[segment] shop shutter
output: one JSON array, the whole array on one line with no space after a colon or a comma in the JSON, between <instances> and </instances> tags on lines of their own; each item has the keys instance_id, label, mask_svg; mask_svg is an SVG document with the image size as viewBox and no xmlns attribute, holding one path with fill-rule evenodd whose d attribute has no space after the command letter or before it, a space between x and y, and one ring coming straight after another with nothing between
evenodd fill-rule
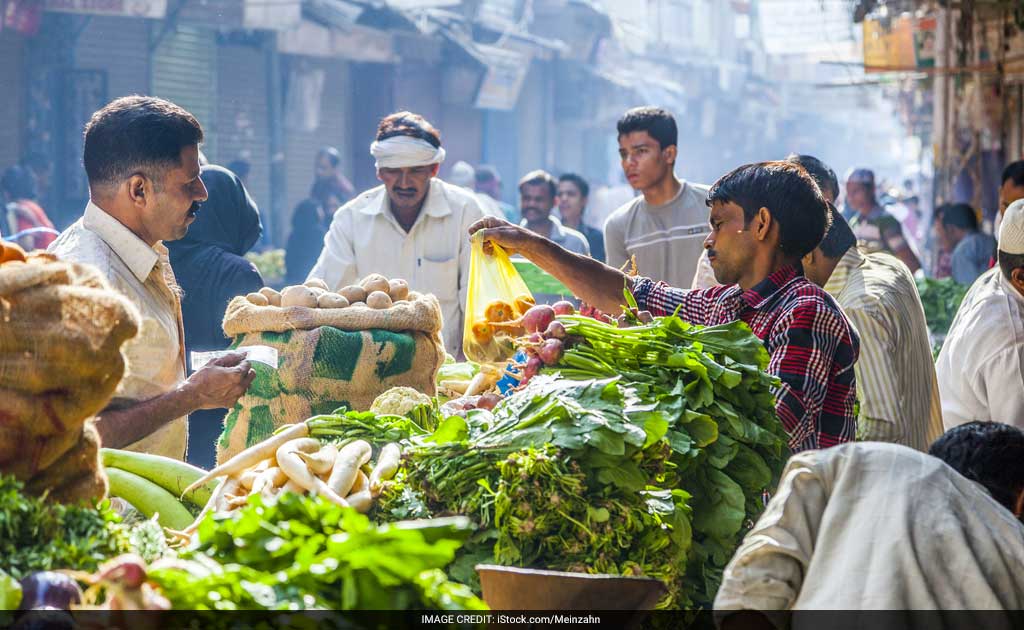
<instances>
[{"instance_id":1,"label":"shop shutter","mask_svg":"<svg viewBox=\"0 0 1024 630\"><path fill-rule=\"evenodd\" d=\"M218 133L216 121L217 67L217 48L215 31L193 26L178 26L173 28L160 39L154 52L152 63L151 94L170 100L192 113L203 126L206 136L203 151L208 155L216 154ZM158 29L154 28L154 37L157 37Z\"/></svg>"}]
</instances>

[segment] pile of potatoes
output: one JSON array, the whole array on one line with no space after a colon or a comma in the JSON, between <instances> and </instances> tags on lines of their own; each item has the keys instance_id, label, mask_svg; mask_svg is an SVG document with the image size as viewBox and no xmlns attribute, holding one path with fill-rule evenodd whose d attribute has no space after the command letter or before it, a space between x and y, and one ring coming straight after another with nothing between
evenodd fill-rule
<instances>
[{"instance_id":1,"label":"pile of potatoes","mask_svg":"<svg viewBox=\"0 0 1024 630\"><path fill-rule=\"evenodd\" d=\"M255 306L301 307L325 309L330 308L346 308L350 306L361 305L375 309L387 309L409 297L409 284L403 279L388 279L382 275L374 273L367 276L357 285L349 285L336 292L330 292L325 282L319 279L311 279L300 285L286 287L280 292L268 287L261 288L259 292L249 293L245 298Z\"/></svg>"}]
</instances>

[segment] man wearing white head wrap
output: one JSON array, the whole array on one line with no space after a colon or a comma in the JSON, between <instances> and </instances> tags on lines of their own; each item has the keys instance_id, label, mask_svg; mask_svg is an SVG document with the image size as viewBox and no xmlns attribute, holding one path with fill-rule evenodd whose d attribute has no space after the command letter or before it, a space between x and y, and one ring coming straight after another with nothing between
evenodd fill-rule
<instances>
[{"instance_id":1,"label":"man wearing white head wrap","mask_svg":"<svg viewBox=\"0 0 1024 630\"><path fill-rule=\"evenodd\" d=\"M469 241L465 236L470 225L484 215L474 192L444 182L436 177L445 156L438 131L418 114L399 112L385 117L379 125L376 139L370 147L382 185L361 194L337 210L325 240L323 250L309 277L323 279L333 290L355 283L370 273L380 273L390 278L405 278L414 290L435 294L440 301L444 318L443 335L447 351L457 357L460 353L469 264Z\"/></svg>"},{"instance_id":2,"label":"man wearing white head wrap","mask_svg":"<svg viewBox=\"0 0 1024 630\"><path fill-rule=\"evenodd\" d=\"M1024 428L1024 198L1010 204L1006 211L998 233L997 265L980 276L974 283L964 299L952 324L936 363L942 406L944 424L947 429L974 420L1001 422Z\"/></svg>"}]
</instances>

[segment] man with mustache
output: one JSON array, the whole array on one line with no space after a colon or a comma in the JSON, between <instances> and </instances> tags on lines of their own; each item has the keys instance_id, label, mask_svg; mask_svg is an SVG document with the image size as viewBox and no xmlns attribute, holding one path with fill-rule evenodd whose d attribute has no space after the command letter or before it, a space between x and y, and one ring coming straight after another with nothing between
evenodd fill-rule
<instances>
[{"instance_id":1,"label":"man with mustache","mask_svg":"<svg viewBox=\"0 0 1024 630\"><path fill-rule=\"evenodd\" d=\"M191 114L169 101L152 97L132 96L117 99L93 114L84 131L84 160L91 196L83 217L73 224L48 249L64 260L95 265L139 309L143 324L137 337L124 344L126 371L112 402L96 419L96 426L105 447L126 448L184 460L187 442L187 415L196 410L232 407L256 376L243 354L232 353L200 369L186 380L180 293L163 242L183 238L208 193L200 177L198 145L203 141L203 129Z\"/></svg>"},{"instance_id":2,"label":"man with mustache","mask_svg":"<svg viewBox=\"0 0 1024 630\"><path fill-rule=\"evenodd\" d=\"M789 446L794 452L825 447L854 440L856 426L854 365L859 349L858 337L834 300L804 276L800 260L818 245L830 224L829 210L818 186L800 165L781 161L744 165L721 177L708 192L710 232L704 241L715 276L722 285L704 290L684 290L650 278L626 275L622 271L567 250L523 228L489 216L470 228L470 234L482 230L484 240L523 255L566 285L580 299L609 314L621 309L624 288L631 292L640 308L658 316L678 313L681 318L702 325L717 325L739 320L745 322L763 342L771 358L767 370L781 380L774 390L777 414L789 434Z\"/></svg>"},{"instance_id":3,"label":"man with mustache","mask_svg":"<svg viewBox=\"0 0 1024 630\"><path fill-rule=\"evenodd\" d=\"M585 255L590 255L589 245L584 236L575 230L564 226L557 218L551 217L557 194L557 183L553 176L541 169L529 173L523 177L519 184L520 200L520 207L523 218L523 226L573 252Z\"/></svg>"},{"instance_id":4,"label":"man with mustache","mask_svg":"<svg viewBox=\"0 0 1024 630\"><path fill-rule=\"evenodd\" d=\"M308 277L322 279L333 291L354 283L372 272L391 278L405 278L416 291L434 294L440 301L444 322L443 335L447 351L457 357L461 351L463 308L467 298L470 245L464 234L470 225L484 216L474 193L436 178L445 155L438 130L421 116L405 111L389 115L380 122L375 140L369 149L376 162L377 177L383 185L362 193L335 212L321 255Z\"/></svg>"}]
</instances>

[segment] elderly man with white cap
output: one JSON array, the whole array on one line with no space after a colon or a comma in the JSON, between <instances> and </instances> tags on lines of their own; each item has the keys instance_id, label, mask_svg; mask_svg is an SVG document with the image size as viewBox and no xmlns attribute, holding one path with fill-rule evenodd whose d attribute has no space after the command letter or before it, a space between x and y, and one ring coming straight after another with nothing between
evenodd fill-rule
<instances>
[{"instance_id":1,"label":"elderly man with white cap","mask_svg":"<svg viewBox=\"0 0 1024 630\"><path fill-rule=\"evenodd\" d=\"M998 264L977 279L962 302L937 361L936 368L940 391L944 425L948 429L974 420L1000 422L1024 428L1024 200L1017 200L1008 207L999 230L997 259Z\"/></svg>"},{"instance_id":2,"label":"elderly man with white cap","mask_svg":"<svg viewBox=\"0 0 1024 630\"><path fill-rule=\"evenodd\" d=\"M436 177L445 156L437 129L419 115L408 112L398 112L384 117L369 151L376 161L377 177L384 184L359 195L336 211L324 244L324 248L309 277L322 279L333 289L339 289L375 272L389 277L406 279L415 290L436 295L441 304L444 320L443 335L447 351L456 357L460 354L464 307L468 282L470 243L465 237L469 226L484 215L473 192L444 182Z\"/></svg>"}]
</instances>

